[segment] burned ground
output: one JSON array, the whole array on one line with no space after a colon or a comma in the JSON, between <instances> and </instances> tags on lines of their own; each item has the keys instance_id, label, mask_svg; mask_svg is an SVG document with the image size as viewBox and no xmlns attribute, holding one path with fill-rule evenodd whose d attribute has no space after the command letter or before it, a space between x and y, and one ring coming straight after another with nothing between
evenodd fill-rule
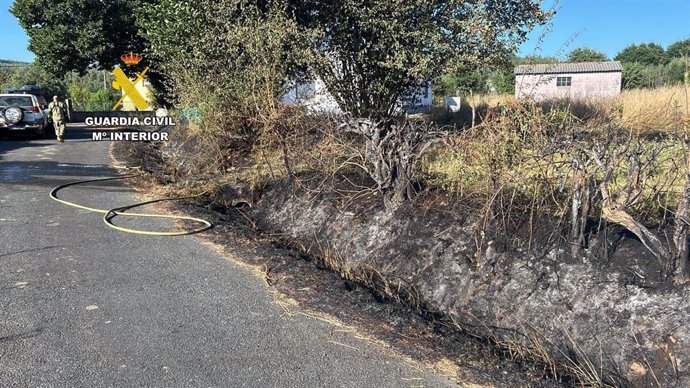
<instances>
[{"instance_id":1,"label":"burned ground","mask_svg":"<svg viewBox=\"0 0 690 388\"><path fill-rule=\"evenodd\" d=\"M353 193L352 187L366 187L366 177L348 176L346 171L337 178L303 173L254 185L238 181L219 186L195 200L180 205L185 211L212 219L217 226L204 237L233 250L248 263L264 267L270 284L281 292L296 299L309 310L324 312L386 341L409 356L434 364L446 358L459 366L459 380L508 385L544 385L683 386L688 378L682 360L687 359L688 337L685 328L690 311L687 288L670 286L663 278L661 265L632 234L619 227L603 225L589 228L588 244L580 255L573 255L556 219L537 216L529 222L506 222L489 229L491 233L477 234L476 223L482 222L477 205L433 188L424 191L414 202L394 210L386 209L374 191ZM148 172L138 185L180 184L176 170L190 166L173 166L160 155L186 148L174 143L165 145L122 144L115 147L115 156L131 165L142 165ZM242 158L235 155L229 165L241 166ZM204 183L188 179L181 185L188 187ZM186 143L188 154L196 147Z\"/></svg>"},{"instance_id":2,"label":"burned ground","mask_svg":"<svg viewBox=\"0 0 690 388\"><path fill-rule=\"evenodd\" d=\"M339 322L355 329L365 337L390 347L396 352L436 369L463 383L470 382L483 385L549 387L562 386L564 382L553 379L547 366L540 363L521 360L496 347L485 338L469 335L459 330L454 322L441 314L419 310L398 302L376 289L356 281L346 279L325 264L322 257L310 255L306 248L282 234L260 229L251 214L251 207L229 205L238 197L227 198L236 193L233 189L224 193L218 193L200 201L177 201L165 205L214 222L214 229L199 235L248 264L259 267L268 284L282 294L299 302L301 308L308 314ZM143 193L152 190L169 181L160 159L149 145L132 143L118 143L113 148L113 158L128 166L141 166L148 170L148 174L127 181L135 188ZM374 205L378 201L372 200L369 204Z\"/></svg>"}]
</instances>

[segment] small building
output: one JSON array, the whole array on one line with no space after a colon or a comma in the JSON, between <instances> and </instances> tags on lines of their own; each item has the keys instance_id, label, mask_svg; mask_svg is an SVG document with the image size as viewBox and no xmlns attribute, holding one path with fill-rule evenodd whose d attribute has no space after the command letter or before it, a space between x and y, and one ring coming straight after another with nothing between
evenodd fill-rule
<instances>
[{"instance_id":1,"label":"small building","mask_svg":"<svg viewBox=\"0 0 690 388\"><path fill-rule=\"evenodd\" d=\"M581 99L596 97L612 97L617 95L621 92L622 70L621 62L616 61L599 62L563 63L528 65L520 65L515 68L515 97L520 98L531 98L537 101L562 98Z\"/></svg>"},{"instance_id":2,"label":"small building","mask_svg":"<svg viewBox=\"0 0 690 388\"><path fill-rule=\"evenodd\" d=\"M282 99L282 103L286 105L303 105L308 113L327 113L340 114L342 111L337 102L327 89L325 83L319 78L313 81L296 83L289 87L287 92ZM431 82L426 85L418 88L406 98L399 102L399 109L409 114L426 113L430 111L433 93Z\"/></svg>"}]
</instances>

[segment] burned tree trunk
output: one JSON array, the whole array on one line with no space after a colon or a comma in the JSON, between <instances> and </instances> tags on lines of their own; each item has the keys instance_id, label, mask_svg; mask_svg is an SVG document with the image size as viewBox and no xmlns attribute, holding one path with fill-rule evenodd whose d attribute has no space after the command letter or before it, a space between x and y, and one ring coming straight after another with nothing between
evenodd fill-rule
<instances>
[{"instance_id":1,"label":"burned tree trunk","mask_svg":"<svg viewBox=\"0 0 690 388\"><path fill-rule=\"evenodd\" d=\"M591 194L592 186L589 179L587 168L588 163L584 163L578 158L574 158L573 161L572 196L571 209L571 229L570 233L571 253L574 257L580 254L585 244L585 231L589 215Z\"/></svg>"},{"instance_id":2,"label":"burned tree trunk","mask_svg":"<svg viewBox=\"0 0 690 388\"><path fill-rule=\"evenodd\" d=\"M664 269L663 274L666 279L673 278L676 283L687 283L690 279L690 248L688 241L690 234L690 139L685 138L685 185L674 215L673 245L662 243L658 236L631 215L628 210L640 201L643 194L643 182L653 161L659 156L662 148L650 149L646 158L642 159L643 150L639 141L632 150L628 149L634 143L630 138L626 145L610 153L604 148L598 152L593 149L587 150L603 173L603 178L599 183L599 190L602 197L602 207L601 218L607 221L621 226L633 233L648 250L657 258ZM580 176L576 170L574 180L573 217L571 231L572 242L578 241L579 225L575 225L577 201L582 190L579 184ZM611 192L615 182L614 173L621 158L627 158L627 174L624 186L616 192Z\"/></svg>"},{"instance_id":3,"label":"burned tree trunk","mask_svg":"<svg viewBox=\"0 0 690 388\"><path fill-rule=\"evenodd\" d=\"M690 229L690 143L686 137L685 171L686 179L683 192L678 204L674 217L675 227L673 238L674 245L676 249L676 254L668 260L667 269L667 275L674 276L676 283L684 283L690 281L690 250L688 244L688 237Z\"/></svg>"},{"instance_id":4,"label":"burned tree trunk","mask_svg":"<svg viewBox=\"0 0 690 388\"><path fill-rule=\"evenodd\" d=\"M688 240L688 223L690 220L688 206L689 208L690 185L686 184L682 197L675 214L675 229L673 239L676 250L675 258L670 260L666 269L669 275L673 274L677 283L686 283L690 278L690 270Z\"/></svg>"},{"instance_id":5,"label":"burned tree trunk","mask_svg":"<svg viewBox=\"0 0 690 388\"><path fill-rule=\"evenodd\" d=\"M640 199L642 195L642 184L644 171L657 156L659 152L652 152L643 163L641 159L642 149L639 142L634 150L628 152L628 147L632 141L621 149L618 149L606 159L594 151L590 151L595 161L604 172L604 177L598 186L602 197L602 219L621 226L632 232L651 253L663 264L667 262L670 253L656 235L640 222L628 213L628 209L635 205ZM628 171L624 187L614 195L611 190L614 179L614 173L620 157L628 157Z\"/></svg>"},{"instance_id":6,"label":"burned tree trunk","mask_svg":"<svg viewBox=\"0 0 690 388\"><path fill-rule=\"evenodd\" d=\"M405 121L399 123L391 121L374 122L370 120L357 120L346 122L343 126L346 130L364 135L366 139L366 159L372 168L366 171L376 183L379 191L383 193L387 207L394 207L413 197L414 191L412 186L418 162L426 150L433 144L445 136L445 132L435 130L432 124Z\"/></svg>"}]
</instances>

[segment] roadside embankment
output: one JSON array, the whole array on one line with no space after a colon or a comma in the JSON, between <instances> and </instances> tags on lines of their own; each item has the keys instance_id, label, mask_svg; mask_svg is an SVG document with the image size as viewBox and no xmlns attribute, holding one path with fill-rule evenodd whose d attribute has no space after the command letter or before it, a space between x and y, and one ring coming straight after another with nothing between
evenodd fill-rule
<instances>
[{"instance_id":1,"label":"roadside embankment","mask_svg":"<svg viewBox=\"0 0 690 388\"><path fill-rule=\"evenodd\" d=\"M687 330L690 313L690 288L649 287L644 284L646 261L653 260L637 241L627 241L611 261L625 261L626 271L593 258L588 250L579 258L568 258L568 246L557 247L536 256L524 246L509 246L499 238L486 242L482 252L478 252L474 232L478 216L452 214L453 203L438 202L435 209L404 208L392 213L373 203L343 206L327 195L311 196L299 188L276 187L265 191L251 214L267 229L280 232L346 278L368 285L390 298L406 303L419 310L439 312L452 318L459 330L487 339L512 356L542 362L556 374L564 373L575 377L580 383L646 386L686 386L690 381L685 360L690 359L690 335Z\"/></svg>"},{"instance_id":2,"label":"roadside embankment","mask_svg":"<svg viewBox=\"0 0 690 388\"><path fill-rule=\"evenodd\" d=\"M427 192L424 197L393 210L385 207L376 193L345 197L316 177L298 174L291 177L278 178L254 188L242 181L223 183L218 178L199 204L208 209L229 213L240 205L242 217L249 220L255 233L273 236L280 242L316 260L345 279L369 288L385 299L408 306L424 316L443 317L458 332L488 344L506 359L542 365L545 375L576 386L688 386L690 374L686 360L690 359L690 335L688 331L690 312L690 289L658 281L659 265L638 240L620 228L604 228L578 256L573 256L567 242L560 240L546 242L555 226L548 218L534 220L528 228L517 227L506 234L498 224L492 233L477 233L489 229L480 214L448 194ZM197 143L175 141L137 151L137 158L162 185L175 184L186 187L208 181L207 177L197 177L197 181L175 182L186 162L198 157Z\"/></svg>"}]
</instances>

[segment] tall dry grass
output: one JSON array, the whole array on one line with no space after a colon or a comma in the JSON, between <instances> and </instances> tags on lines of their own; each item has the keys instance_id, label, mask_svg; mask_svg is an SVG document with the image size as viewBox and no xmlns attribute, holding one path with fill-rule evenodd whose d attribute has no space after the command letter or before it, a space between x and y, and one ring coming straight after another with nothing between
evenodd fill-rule
<instances>
[{"instance_id":1,"label":"tall dry grass","mask_svg":"<svg viewBox=\"0 0 690 388\"><path fill-rule=\"evenodd\" d=\"M687 86L679 84L675 86L668 86L651 89L642 89L624 90L618 96L609 98L591 98L574 100L564 99L545 101L538 104L546 111L557 109L566 110L584 122L596 125L611 124L643 134L665 133L682 129L684 124L684 119L690 116L690 98ZM477 125L487 119L492 119L496 112L496 108L517 104L518 100L512 95L504 94L498 95L469 95L463 101L463 108L458 115L463 117L455 122L469 123L471 111L475 110ZM438 117L438 121L442 121L443 117Z\"/></svg>"},{"instance_id":2,"label":"tall dry grass","mask_svg":"<svg viewBox=\"0 0 690 388\"><path fill-rule=\"evenodd\" d=\"M684 119L690 116L690 106L687 86L679 85L672 87L665 87L653 89L637 89L623 91L619 96L615 98L615 102L622 111L616 122L618 126L638 131L642 133L649 132L662 132L676 131L682 129L684 124Z\"/></svg>"}]
</instances>

